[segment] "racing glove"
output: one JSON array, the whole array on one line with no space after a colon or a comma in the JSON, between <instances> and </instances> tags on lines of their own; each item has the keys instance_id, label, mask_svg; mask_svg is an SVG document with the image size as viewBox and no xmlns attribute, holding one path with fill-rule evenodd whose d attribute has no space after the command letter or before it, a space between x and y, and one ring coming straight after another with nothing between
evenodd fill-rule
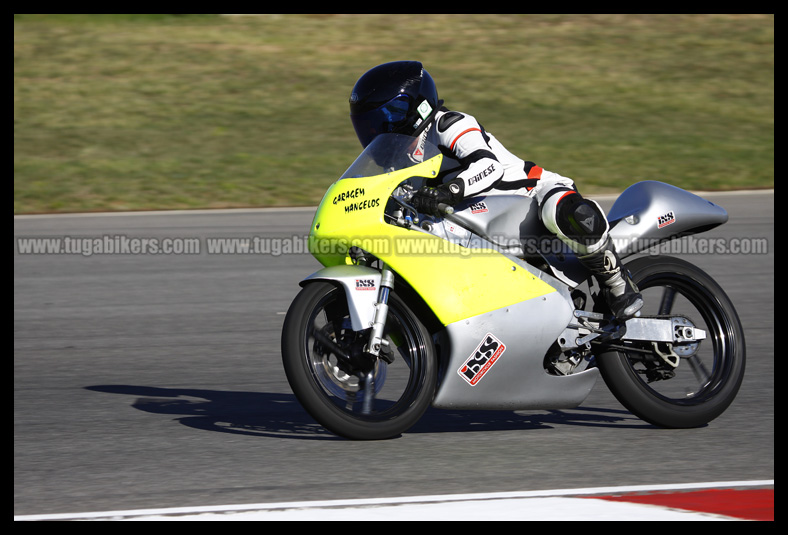
<instances>
[{"instance_id":1,"label":"racing glove","mask_svg":"<svg viewBox=\"0 0 788 535\"><path fill-rule=\"evenodd\" d=\"M463 199L464 182L460 179L456 179L436 187L424 186L417 191L411 200L412 206L421 213L429 215L438 216L442 215L441 204L451 206Z\"/></svg>"}]
</instances>

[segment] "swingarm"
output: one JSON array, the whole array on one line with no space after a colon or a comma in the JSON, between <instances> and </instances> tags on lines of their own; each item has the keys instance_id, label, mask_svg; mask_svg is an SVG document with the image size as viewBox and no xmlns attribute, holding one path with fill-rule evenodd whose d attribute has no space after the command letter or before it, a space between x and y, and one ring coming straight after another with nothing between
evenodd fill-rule
<instances>
[{"instance_id":1,"label":"swingarm","mask_svg":"<svg viewBox=\"0 0 788 535\"><path fill-rule=\"evenodd\" d=\"M696 353L701 341L707 337L705 331L696 327L689 318L680 315L662 316L643 316L629 319L624 323L614 321L601 313L576 310L574 314L575 321L570 324L558 340L562 351L584 348L590 348L590 344L608 346L619 343L626 344L628 350L636 350L657 355L668 367L677 368L681 357L690 357Z\"/></svg>"}]
</instances>

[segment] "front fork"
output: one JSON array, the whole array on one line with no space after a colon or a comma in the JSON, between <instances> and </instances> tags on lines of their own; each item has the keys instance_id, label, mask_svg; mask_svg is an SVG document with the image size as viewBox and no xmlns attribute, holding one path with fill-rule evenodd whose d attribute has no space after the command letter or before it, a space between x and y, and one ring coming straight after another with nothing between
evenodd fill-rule
<instances>
[{"instance_id":1,"label":"front fork","mask_svg":"<svg viewBox=\"0 0 788 535\"><path fill-rule=\"evenodd\" d=\"M383 336L388 313L388 300L390 292L394 285L394 273L387 265L383 264L378 298L375 304L375 313L367 344L364 351L375 358L379 358L383 347L387 347L389 343ZM375 389L374 376L375 366L370 366L366 373L362 378L364 395L363 399L362 414L370 414Z\"/></svg>"},{"instance_id":2,"label":"front fork","mask_svg":"<svg viewBox=\"0 0 788 535\"><path fill-rule=\"evenodd\" d=\"M373 323L370 332L368 343L364 351L378 358L382 347L388 345L388 341L383 338L383 334L388 312L388 302L389 294L394 285L394 273L384 264L382 270L378 299L375 305L375 311Z\"/></svg>"}]
</instances>

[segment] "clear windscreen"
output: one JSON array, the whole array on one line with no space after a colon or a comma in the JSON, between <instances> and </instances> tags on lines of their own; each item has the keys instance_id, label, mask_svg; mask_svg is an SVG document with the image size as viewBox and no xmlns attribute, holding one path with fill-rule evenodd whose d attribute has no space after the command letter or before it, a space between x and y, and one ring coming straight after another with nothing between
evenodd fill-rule
<instances>
[{"instance_id":1,"label":"clear windscreen","mask_svg":"<svg viewBox=\"0 0 788 535\"><path fill-rule=\"evenodd\" d=\"M339 179L367 177L379 175L396 171L417 165L440 154L440 150L432 144L426 141L419 145L419 138L398 134L380 134L372 141Z\"/></svg>"}]
</instances>

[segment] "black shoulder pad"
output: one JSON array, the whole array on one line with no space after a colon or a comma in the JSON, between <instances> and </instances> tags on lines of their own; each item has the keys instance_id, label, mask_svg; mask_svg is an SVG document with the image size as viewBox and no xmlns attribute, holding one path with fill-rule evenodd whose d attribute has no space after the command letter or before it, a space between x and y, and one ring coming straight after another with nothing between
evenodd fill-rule
<instances>
[{"instance_id":1,"label":"black shoulder pad","mask_svg":"<svg viewBox=\"0 0 788 535\"><path fill-rule=\"evenodd\" d=\"M455 111L450 111L442 116L438 123L438 130L442 132L447 130L450 126L463 118L464 116L463 114Z\"/></svg>"}]
</instances>

